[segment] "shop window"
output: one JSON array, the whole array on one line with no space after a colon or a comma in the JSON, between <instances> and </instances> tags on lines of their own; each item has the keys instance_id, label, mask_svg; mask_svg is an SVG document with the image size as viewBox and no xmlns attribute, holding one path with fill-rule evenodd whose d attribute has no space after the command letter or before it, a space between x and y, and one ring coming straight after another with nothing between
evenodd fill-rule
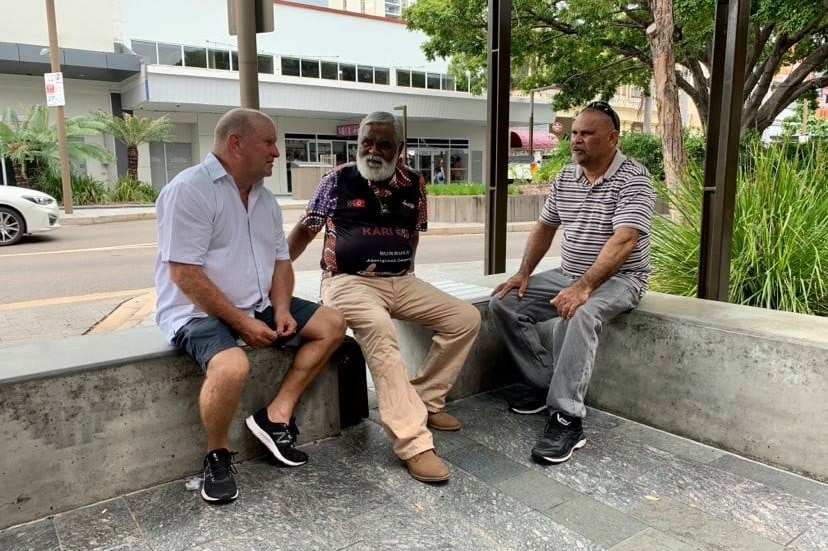
<instances>
[{"instance_id":1,"label":"shop window","mask_svg":"<svg viewBox=\"0 0 828 551\"><path fill-rule=\"evenodd\" d=\"M319 61L315 60L301 59L301 76L309 78L319 78L320 74Z\"/></svg>"},{"instance_id":2,"label":"shop window","mask_svg":"<svg viewBox=\"0 0 828 551\"><path fill-rule=\"evenodd\" d=\"M208 62L209 68L215 69L228 70L230 69L230 56L228 51L224 50L208 50Z\"/></svg>"},{"instance_id":3,"label":"shop window","mask_svg":"<svg viewBox=\"0 0 828 551\"><path fill-rule=\"evenodd\" d=\"M300 59L296 58L282 57L281 60L281 74L288 76L300 76Z\"/></svg>"},{"instance_id":4,"label":"shop window","mask_svg":"<svg viewBox=\"0 0 828 551\"><path fill-rule=\"evenodd\" d=\"M184 65L188 67L196 67L207 68L207 50L203 48L185 46L183 47L184 53Z\"/></svg>"},{"instance_id":5,"label":"shop window","mask_svg":"<svg viewBox=\"0 0 828 551\"><path fill-rule=\"evenodd\" d=\"M439 90L441 87L441 75L439 74L427 73L426 84L428 89L432 89Z\"/></svg>"},{"instance_id":6,"label":"shop window","mask_svg":"<svg viewBox=\"0 0 828 551\"><path fill-rule=\"evenodd\" d=\"M388 85L389 83L389 70L386 68L374 67L374 80L375 84Z\"/></svg>"},{"instance_id":7,"label":"shop window","mask_svg":"<svg viewBox=\"0 0 828 551\"><path fill-rule=\"evenodd\" d=\"M274 65L273 56L267 55L258 55L257 58L258 72L264 74L274 74Z\"/></svg>"},{"instance_id":8,"label":"shop window","mask_svg":"<svg viewBox=\"0 0 828 551\"><path fill-rule=\"evenodd\" d=\"M356 81L356 66L348 64L339 64L339 80L346 81Z\"/></svg>"},{"instance_id":9,"label":"shop window","mask_svg":"<svg viewBox=\"0 0 828 551\"><path fill-rule=\"evenodd\" d=\"M373 83L373 66L368 66L361 65L357 67L357 81L364 83Z\"/></svg>"},{"instance_id":10,"label":"shop window","mask_svg":"<svg viewBox=\"0 0 828 551\"><path fill-rule=\"evenodd\" d=\"M411 72L411 86L415 88L426 88L426 82L425 73L421 72Z\"/></svg>"},{"instance_id":11,"label":"shop window","mask_svg":"<svg viewBox=\"0 0 828 551\"><path fill-rule=\"evenodd\" d=\"M339 76L339 71L338 64L334 62L329 62L321 61L321 77L324 79L334 80L338 80Z\"/></svg>"},{"instance_id":12,"label":"shop window","mask_svg":"<svg viewBox=\"0 0 828 551\"><path fill-rule=\"evenodd\" d=\"M156 43L136 40L131 40L131 50L141 57L144 64L157 64L158 60L156 48Z\"/></svg>"}]
</instances>

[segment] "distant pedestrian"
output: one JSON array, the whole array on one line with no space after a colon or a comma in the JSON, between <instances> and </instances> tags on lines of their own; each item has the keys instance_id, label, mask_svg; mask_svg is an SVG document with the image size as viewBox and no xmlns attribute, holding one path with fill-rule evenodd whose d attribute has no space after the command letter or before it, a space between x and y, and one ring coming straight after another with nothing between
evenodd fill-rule
<instances>
[{"instance_id":1,"label":"distant pedestrian","mask_svg":"<svg viewBox=\"0 0 828 551\"><path fill-rule=\"evenodd\" d=\"M331 308L293 297L294 274L283 229L282 212L273 195L263 184L263 178L270 175L279 152L276 146L276 131L270 118L257 110L235 108L221 117L215 129L213 150L201 163L178 174L160 193L157 204L159 250L155 276L158 298L156 321L168 340L194 358L206 374L198 400L207 449L203 462L204 480L201 495L208 503L230 502L238 497L228 431L249 374L249 361L237 338L254 348L299 344L299 349L272 402L245 420L248 427L282 465L293 467L305 464L308 455L294 447L298 430L292 413L300 397L344 338L345 324L341 315Z\"/></svg>"},{"instance_id":2,"label":"distant pedestrian","mask_svg":"<svg viewBox=\"0 0 828 551\"><path fill-rule=\"evenodd\" d=\"M321 290L324 303L334 307L343 314L364 354L375 385L381 423L393 443L395 453L403 461L412 477L423 482L442 482L451 477L448 468L435 452L432 436L428 429L455 431L461 428L460 421L445 411L446 396L454 383L478 334L481 316L475 307L440 290L415 276L414 267L420 232L427 230L427 204L424 178L398 161L404 144L402 126L391 113L375 112L364 118L359 128L357 161L337 168L324 177L308 204L305 216L297 223L288 238L291 257L296 260L321 229L326 228L321 264L324 271ZM434 331L431 346L417 375L411 381L397 340L393 319L406 320Z\"/></svg>"},{"instance_id":3,"label":"distant pedestrian","mask_svg":"<svg viewBox=\"0 0 828 551\"><path fill-rule=\"evenodd\" d=\"M492 319L516 367L531 390L508 405L514 413L529 414L547 411L550 415L543 434L532 449L531 456L541 463L560 463L569 459L573 451L586 444L581 422L586 414L584 399L592 373L600 333L603 326L617 315L636 307L646 288L650 271L649 237L654 201L654 191L649 174L642 165L618 151L619 117L606 102L593 102L582 111L573 122L571 145L574 163L565 167L555 179L538 221L529 237L518 272L495 289L490 304ZM550 247L559 226L564 226L561 268L531 274ZM550 346L543 346L536 324L559 317Z\"/></svg>"}]
</instances>

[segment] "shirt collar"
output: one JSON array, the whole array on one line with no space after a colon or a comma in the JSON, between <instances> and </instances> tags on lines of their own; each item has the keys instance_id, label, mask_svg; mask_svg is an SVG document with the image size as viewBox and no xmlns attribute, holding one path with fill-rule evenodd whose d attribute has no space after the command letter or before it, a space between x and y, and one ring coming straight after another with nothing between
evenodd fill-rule
<instances>
[{"instance_id":1,"label":"shirt collar","mask_svg":"<svg viewBox=\"0 0 828 551\"><path fill-rule=\"evenodd\" d=\"M206 156L203 162L204 167L213 182L215 183L226 177L233 181L232 175L229 174L226 169L218 159L211 151ZM263 185L264 181L263 179L253 185L254 189Z\"/></svg>"},{"instance_id":2,"label":"shirt collar","mask_svg":"<svg viewBox=\"0 0 828 551\"><path fill-rule=\"evenodd\" d=\"M616 149L614 157L611 163L605 172L593 185L597 184L613 176L618 170L627 158L620 150ZM579 164L575 163L575 178L580 179L583 175L583 169Z\"/></svg>"}]
</instances>

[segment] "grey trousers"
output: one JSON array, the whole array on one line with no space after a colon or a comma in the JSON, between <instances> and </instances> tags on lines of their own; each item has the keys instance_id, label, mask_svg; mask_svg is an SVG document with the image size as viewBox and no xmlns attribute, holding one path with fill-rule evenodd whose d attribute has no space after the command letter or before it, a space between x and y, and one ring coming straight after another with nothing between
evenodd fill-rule
<instances>
[{"instance_id":1,"label":"grey trousers","mask_svg":"<svg viewBox=\"0 0 828 551\"><path fill-rule=\"evenodd\" d=\"M577 279L566 275L559 268L532 275L523 298L519 298L515 289L502 298L491 297L489 307L493 321L505 343L507 349L526 383L538 390L548 390L547 405L550 411L558 410L572 416L583 418L586 414L584 400L593 369L598 343L598 338L604 324L619 314L635 308L639 301L639 293L630 282L618 276L613 276L596 289L570 319L560 319L554 329L550 352L544 345L536 324L558 317L557 310L548 302L564 288L572 284Z\"/></svg>"}]
</instances>

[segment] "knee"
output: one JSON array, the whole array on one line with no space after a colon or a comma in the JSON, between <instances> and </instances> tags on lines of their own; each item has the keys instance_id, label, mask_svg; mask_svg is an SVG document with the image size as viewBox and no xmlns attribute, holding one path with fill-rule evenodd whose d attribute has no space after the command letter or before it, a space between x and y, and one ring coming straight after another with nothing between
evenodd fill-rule
<instances>
[{"instance_id":1,"label":"knee","mask_svg":"<svg viewBox=\"0 0 828 551\"><path fill-rule=\"evenodd\" d=\"M467 303L464 309L463 308L460 324L464 332L470 332L475 334L479 331L481 324L481 315L477 307Z\"/></svg>"},{"instance_id":2,"label":"knee","mask_svg":"<svg viewBox=\"0 0 828 551\"><path fill-rule=\"evenodd\" d=\"M249 360L245 352L240 348L232 348L223 351L217 354L208 362L207 369L207 377L212 378L226 385L237 386L245 386L250 370Z\"/></svg>"},{"instance_id":3,"label":"knee","mask_svg":"<svg viewBox=\"0 0 828 551\"><path fill-rule=\"evenodd\" d=\"M347 327L347 322L341 313L335 309L327 306L322 306L321 309L324 309L323 328L323 335L339 344L343 341Z\"/></svg>"}]
</instances>

